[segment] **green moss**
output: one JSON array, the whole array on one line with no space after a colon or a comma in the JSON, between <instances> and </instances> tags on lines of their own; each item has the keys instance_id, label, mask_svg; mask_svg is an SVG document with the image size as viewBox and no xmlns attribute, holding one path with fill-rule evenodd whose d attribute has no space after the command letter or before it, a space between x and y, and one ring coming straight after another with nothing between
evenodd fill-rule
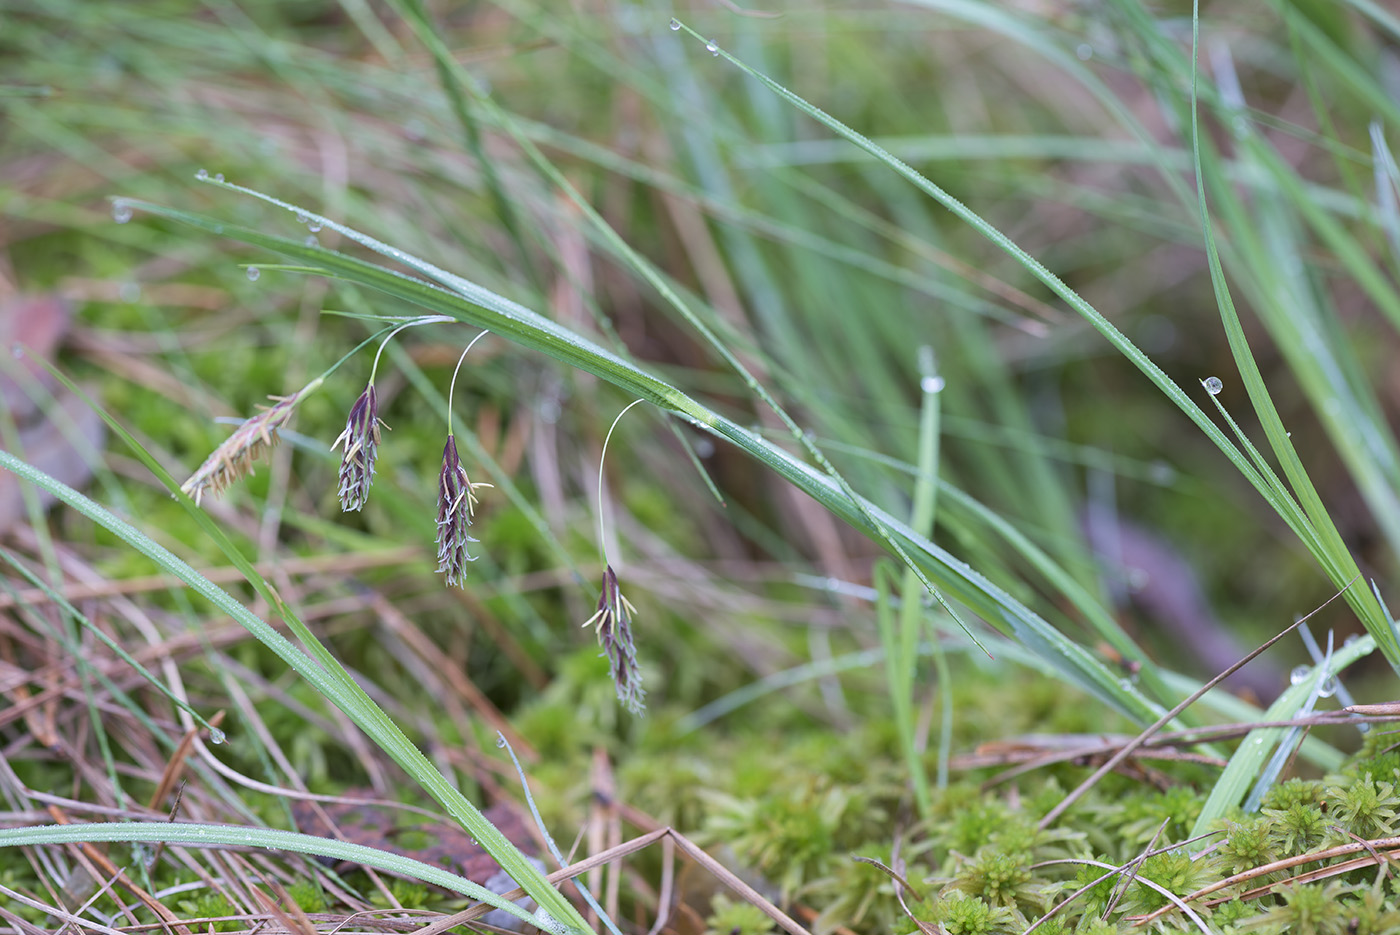
<instances>
[{"instance_id":1,"label":"green moss","mask_svg":"<svg viewBox=\"0 0 1400 935\"><path fill-rule=\"evenodd\" d=\"M430 903L429 891L426 885L397 878L387 878L389 894L394 902L406 909L426 909ZM381 908L391 908L393 903L378 887L370 890L370 903Z\"/></svg>"},{"instance_id":2,"label":"green moss","mask_svg":"<svg viewBox=\"0 0 1400 935\"><path fill-rule=\"evenodd\" d=\"M1343 935L1348 932L1351 913L1341 898L1349 889L1337 880L1324 884L1308 884L1284 887L1280 893L1282 904L1268 910L1247 923L1250 930L1268 933L1306 933L1310 935Z\"/></svg>"},{"instance_id":3,"label":"green moss","mask_svg":"<svg viewBox=\"0 0 1400 935\"><path fill-rule=\"evenodd\" d=\"M1261 816L1228 823L1225 838L1215 855L1227 876L1273 861L1277 855L1271 820Z\"/></svg>"},{"instance_id":4,"label":"green moss","mask_svg":"<svg viewBox=\"0 0 1400 935\"><path fill-rule=\"evenodd\" d=\"M304 911L308 913L318 913L327 910L329 902L323 890L312 880L298 880L287 886L288 896Z\"/></svg>"},{"instance_id":5,"label":"green moss","mask_svg":"<svg viewBox=\"0 0 1400 935\"><path fill-rule=\"evenodd\" d=\"M1005 908L992 906L979 897L968 895L959 891L953 891L941 897L934 903L929 921L939 923L949 935L996 935L1013 932L1020 926L1011 912Z\"/></svg>"},{"instance_id":6,"label":"green moss","mask_svg":"<svg viewBox=\"0 0 1400 935\"><path fill-rule=\"evenodd\" d=\"M766 935L776 929L775 922L759 908L747 902L733 900L722 894L715 896L711 904L711 913L706 920L706 935Z\"/></svg>"},{"instance_id":7,"label":"green moss","mask_svg":"<svg viewBox=\"0 0 1400 935\"><path fill-rule=\"evenodd\" d=\"M1366 771L1360 777L1348 782L1338 782L1328 786L1326 795L1330 815L1345 826L1346 830L1357 837L1367 839L1394 835L1396 822L1400 820L1400 799L1393 782L1373 780L1371 771Z\"/></svg>"},{"instance_id":8,"label":"green moss","mask_svg":"<svg viewBox=\"0 0 1400 935\"><path fill-rule=\"evenodd\" d=\"M207 891L192 899L177 901L177 907L184 918L206 919L227 917L241 917L243 913L220 894ZM245 928L244 922L237 918L224 921L212 922L200 927L207 931L222 932L240 931Z\"/></svg>"}]
</instances>

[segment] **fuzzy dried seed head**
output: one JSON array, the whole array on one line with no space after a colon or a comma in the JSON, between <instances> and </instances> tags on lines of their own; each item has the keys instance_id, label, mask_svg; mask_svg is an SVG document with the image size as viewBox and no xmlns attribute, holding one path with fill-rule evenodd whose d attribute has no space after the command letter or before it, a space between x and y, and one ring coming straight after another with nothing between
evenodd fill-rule
<instances>
[{"instance_id":1,"label":"fuzzy dried seed head","mask_svg":"<svg viewBox=\"0 0 1400 935\"><path fill-rule=\"evenodd\" d=\"M343 511L358 511L365 505L374 476L377 451L380 440L380 424L377 413L377 397L374 385L370 384L352 406L345 428L332 446L332 450L344 444L344 451L339 476L339 497Z\"/></svg>"},{"instance_id":2,"label":"fuzzy dried seed head","mask_svg":"<svg viewBox=\"0 0 1400 935\"><path fill-rule=\"evenodd\" d=\"M645 692L642 687L631 624L635 608L622 593L614 570L608 565L605 570L601 592L596 612L583 626L596 626L599 642L607 658L619 701L632 713L639 716L643 714Z\"/></svg>"},{"instance_id":3,"label":"fuzzy dried seed head","mask_svg":"<svg viewBox=\"0 0 1400 935\"><path fill-rule=\"evenodd\" d=\"M477 487L490 487L490 484L480 483L473 484L462 466L454 437L449 435L446 443L440 475L437 526L439 572L445 573L448 585L464 585L466 564L475 560L468 550L469 544L479 541L468 535L476 500L473 490Z\"/></svg>"},{"instance_id":4,"label":"fuzzy dried seed head","mask_svg":"<svg viewBox=\"0 0 1400 935\"><path fill-rule=\"evenodd\" d=\"M247 420L224 442L215 450L181 487L182 492L191 497L199 504L207 491L217 495L238 479L253 472L253 463L280 440L278 432L290 419L297 405L319 385L322 380L318 379L290 397L269 396L275 403Z\"/></svg>"}]
</instances>

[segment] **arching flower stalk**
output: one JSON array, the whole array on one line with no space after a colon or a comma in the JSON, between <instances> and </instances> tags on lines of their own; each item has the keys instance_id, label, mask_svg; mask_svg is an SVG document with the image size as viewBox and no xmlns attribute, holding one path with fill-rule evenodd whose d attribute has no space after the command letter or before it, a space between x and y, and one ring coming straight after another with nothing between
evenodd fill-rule
<instances>
[{"instance_id":1,"label":"arching flower stalk","mask_svg":"<svg viewBox=\"0 0 1400 935\"><path fill-rule=\"evenodd\" d=\"M641 685L641 677L631 623L636 610L622 593L616 574L607 557L603 512L603 478L607 447L612 434L623 415L643 400L637 400L627 406L615 419L605 439L600 457L598 491L599 541L605 564L601 593L595 614L583 625L595 627L599 642L609 663L610 676L614 682L618 699L628 711L638 716L644 715L645 692Z\"/></svg>"},{"instance_id":2,"label":"arching flower stalk","mask_svg":"<svg viewBox=\"0 0 1400 935\"><path fill-rule=\"evenodd\" d=\"M490 483L472 483L461 461L451 426L452 402L457 374L467 353L475 343L489 332L483 331L467 345L458 361L449 390L447 416L448 432L439 479L439 490L437 524L438 566L437 571L445 574L448 586L465 584L465 566L476 559L469 553L469 544L479 542L468 534L477 500L473 491L479 487L491 487Z\"/></svg>"},{"instance_id":3,"label":"arching flower stalk","mask_svg":"<svg viewBox=\"0 0 1400 935\"><path fill-rule=\"evenodd\" d=\"M389 332L377 351L366 388L352 407L344 430L331 446L331 450L344 445L343 456L339 474L339 498L343 512L360 511L366 504L375 473L375 463L381 438L375 378L379 361L389 341L401 331L418 325L451 321L447 316L425 316L406 321Z\"/></svg>"}]
</instances>

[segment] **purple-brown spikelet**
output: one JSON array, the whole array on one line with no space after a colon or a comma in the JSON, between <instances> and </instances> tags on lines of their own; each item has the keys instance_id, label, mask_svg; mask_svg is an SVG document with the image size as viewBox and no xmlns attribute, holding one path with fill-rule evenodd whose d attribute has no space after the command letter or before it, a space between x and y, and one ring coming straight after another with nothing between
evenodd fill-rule
<instances>
[{"instance_id":1,"label":"purple-brown spikelet","mask_svg":"<svg viewBox=\"0 0 1400 935\"><path fill-rule=\"evenodd\" d=\"M454 437L449 434L444 451L442 468L440 473L437 530L439 572L445 573L448 585L462 585L465 580L465 565L476 559L468 552L468 545L478 541L467 534L476 502L473 488L491 486L483 483L473 484L462 466Z\"/></svg>"},{"instance_id":2,"label":"purple-brown spikelet","mask_svg":"<svg viewBox=\"0 0 1400 935\"><path fill-rule=\"evenodd\" d=\"M365 505L374 476L377 449L381 439L377 411L377 394L371 382L353 405L344 430L332 446L332 450L344 444L344 451L339 476L339 497L343 511L358 511Z\"/></svg>"},{"instance_id":3,"label":"purple-brown spikelet","mask_svg":"<svg viewBox=\"0 0 1400 935\"><path fill-rule=\"evenodd\" d=\"M280 440L278 432L290 419L297 405L323 382L318 378L296 393L287 397L269 396L275 404L244 421L232 435L219 446L181 487L182 492L191 497L199 504L205 492L220 493L235 481L253 471L253 463Z\"/></svg>"},{"instance_id":4,"label":"purple-brown spikelet","mask_svg":"<svg viewBox=\"0 0 1400 935\"><path fill-rule=\"evenodd\" d=\"M602 590L596 612L583 626L596 626L599 641L609 662L610 671L620 703L632 713L639 716L643 714L645 692L641 686L641 678L631 626L632 617L636 612L635 608L620 591L620 585L614 571L609 564L604 571Z\"/></svg>"}]
</instances>

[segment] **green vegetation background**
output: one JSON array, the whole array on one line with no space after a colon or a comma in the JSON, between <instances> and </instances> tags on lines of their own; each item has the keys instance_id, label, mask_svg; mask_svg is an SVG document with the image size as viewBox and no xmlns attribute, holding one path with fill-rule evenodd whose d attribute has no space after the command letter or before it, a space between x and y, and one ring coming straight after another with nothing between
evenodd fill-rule
<instances>
[{"instance_id":1,"label":"green vegetation background","mask_svg":"<svg viewBox=\"0 0 1400 935\"><path fill-rule=\"evenodd\" d=\"M377 380L387 432L367 509L341 516L332 442L369 374L372 348L348 360L306 401L270 461L206 510L408 734L477 801L519 798L493 740L508 721L547 823L563 843L589 821L606 753L620 801L698 838L820 929L912 930L885 875L848 855L902 852L929 903L914 913L957 932L1021 930L1074 888L1076 870L1026 869L1059 856L1122 861L1191 832L1220 769L1178 762L1146 776L1109 778L1050 834L1033 827L1087 771L1058 765L984 796L966 770L939 784L947 756L1020 735L1121 733L1185 695L1173 669L1199 681L1219 668L1176 623L1127 598L1146 572L1175 593L1199 585L1217 627L1254 646L1352 581L1341 553L1392 603L1400 529L1400 467L1394 436L1397 221L1395 160L1400 28L1370 4L1211 4L1201 21L1201 174L1222 275L1213 278L1193 171L1190 7L956 2L749 9L642 4L102 3L0 1L0 185L4 296L60 297L73 314L59 360L178 480L272 395L291 394L377 330L362 317L421 314L401 297L286 268L276 254L119 205L118 195L369 258L344 236L196 178L199 169L364 231L590 338L800 459L805 452L716 346L777 398L853 489L895 517L911 516L919 472L937 471L935 543L1043 620L1144 706L1115 700L970 600L955 605L998 659L980 653L884 548L737 448L645 405L617 425L599 506L598 455L613 417L634 398L594 376L495 336L474 348L458 378L453 423L473 479L490 482L475 522L479 556L461 592L434 577L432 548L448 379L474 329L447 323L411 329L388 346ZM264 784L405 798L403 778L270 653L177 589L133 597L163 640L196 633L171 659L199 713L228 710L219 760ZM47 634L17 613L11 665L83 675L62 708L63 753L41 752L31 720L6 720L15 786L116 807L151 796L163 761L133 712L173 724L168 702L141 692L109 711L75 658L105 651L81 633ZM1218 401L1301 491L1221 316L1228 282L1255 366L1325 508L1303 535L1142 372L1026 266L865 152L734 65L733 55L902 159L1054 272L1211 415ZM1359 799L1343 826L1365 837L1394 832L1391 760L1339 774L1337 754L1317 753L1205 862L1166 853L1148 876L1183 893L1201 881L1334 840L1324 803ZM119 443L74 449L89 466L88 492L201 569L226 567L225 555ZM158 569L81 514L61 508L12 539L26 568L63 567L117 583ZM610 556L632 601L649 712L640 720L621 710L587 621L598 595L600 507ZM1391 897L1369 874L1218 912L1211 925L1296 926L1316 893L1382 932ZM1149 532L1191 577L1159 565L1129 574L1091 549L1080 517L1093 504ZM287 806L256 789L191 781L191 816L288 827ZM766 925L692 884L693 928ZM1363 701L1389 697L1394 674L1377 653L1343 679ZM1320 639L1388 633L1336 602L1313 626ZM132 651L146 638L125 608L86 610ZM1083 900L1058 923L1090 931L1109 895ZM16 862L5 885L36 894L49 868ZM1295 639L1268 657L1277 673L1311 661ZM646 886L628 881L626 915L651 919ZM1112 918L1158 906L1139 885ZM236 914L237 903L183 906L193 914ZM429 23L456 73L412 25ZM598 212L595 221L569 200L563 180ZM1324 738L1342 751L1359 745L1355 731ZM318 908L355 906L316 888ZM253 588L226 585L268 617ZM1249 717L1239 706L1189 718ZM943 642L948 664L917 649ZM654 887L656 856L636 864Z\"/></svg>"}]
</instances>

